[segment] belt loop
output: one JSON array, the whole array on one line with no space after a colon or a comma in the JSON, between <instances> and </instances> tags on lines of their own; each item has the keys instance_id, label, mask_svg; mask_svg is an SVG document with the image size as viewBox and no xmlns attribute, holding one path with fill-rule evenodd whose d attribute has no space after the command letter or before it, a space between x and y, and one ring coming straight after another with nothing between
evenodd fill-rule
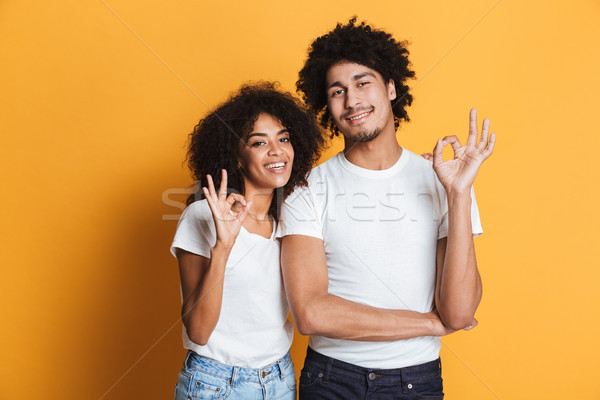
<instances>
[{"instance_id":1,"label":"belt loop","mask_svg":"<svg viewBox=\"0 0 600 400\"><path fill-rule=\"evenodd\" d=\"M283 380L285 379L285 373L284 375L282 364L283 364L282 360L279 360L276 362L279 369L280 375L280 379Z\"/></svg>"},{"instance_id":2,"label":"belt loop","mask_svg":"<svg viewBox=\"0 0 600 400\"><path fill-rule=\"evenodd\" d=\"M235 387L238 379L239 369L239 367L233 367L233 370L232 375L230 379L230 385L231 387Z\"/></svg>"},{"instance_id":3,"label":"belt loop","mask_svg":"<svg viewBox=\"0 0 600 400\"><path fill-rule=\"evenodd\" d=\"M186 369L188 368L188 363L189 359L192 355L193 354L192 350L188 350L188 352L184 360L183 366L185 370Z\"/></svg>"},{"instance_id":4,"label":"belt loop","mask_svg":"<svg viewBox=\"0 0 600 400\"><path fill-rule=\"evenodd\" d=\"M324 372L324 376L323 383L329 383L329 376L334 359L333 358L329 358Z\"/></svg>"},{"instance_id":5,"label":"belt loop","mask_svg":"<svg viewBox=\"0 0 600 400\"><path fill-rule=\"evenodd\" d=\"M408 393L409 391L408 387L407 386L409 383L406 374L406 369L408 368L402 368L400 369L401 375L401 380L402 392L404 393Z\"/></svg>"}]
</instances>

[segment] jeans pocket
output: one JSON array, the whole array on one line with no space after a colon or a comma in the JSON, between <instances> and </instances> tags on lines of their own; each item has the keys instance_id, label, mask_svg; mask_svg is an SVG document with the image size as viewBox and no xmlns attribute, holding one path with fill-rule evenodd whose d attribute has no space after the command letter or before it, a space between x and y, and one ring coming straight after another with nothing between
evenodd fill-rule
<instances>
[{"instance_id":1,"label":"jeans pocket","mask_svg":"<svg viewBox=\"0 0 600 400\"><path fill-rule=\"evenodd\" d=\"M196 371L193 375L191 381L191 387L188 396L193 400L218 400L227 398L231 392L231 388L229 380L217 377L204 373L201 371Z\"/></svg>"},{"instance_id":2,"label":"jeans pocket","mask_svg":"<svg viewBox=\"0 0 600 400\"><path fill-rule=\"evenodd\" d=\"M414 382L410 382L408 385L410 390L411 390L417 395L420 400L444 400L443 385L443 380L440 374L435 376L421 381Z\"/></svg>"},{"instance_id":3,"label":"jeans pocket","mask_svg":"<svg viewBox=\"0 0 600 400\"><path fill-rule=\"evenodd\" d=\"M322 380L323 376L323 371L320 370L313 367L308 366L304 365L306 366L302 369L299 381L299 387L306 387L311 386Z\"/></svg>"},{"instance_id":4,"label":"jeans pocket","mask_svg":"<svg viewBox=\"0 0 600 400\"><path fill-rule=\"evenodd\" d=\"M287 386L290 390L295 391L296 389L296 382L295 371L293 363L291 363L285 368L284 373L284 378L283 378Z\"/></svg>"},{"instance_id":5,"label":"jeans pocket","mask_svg":"<svg viewBox=\"0 0 600 400\"><path fill-rule=\"evenodd\" d=\"M174 396L175 400L187 400L187 396L189 392L191 383L192 376L189 372L182 368L178 376L177 382L175 386L175 391Z\"/></svg>"},{"instance_id":6,"label":"jeans pocket","mask_svg":"<svg viewBox=\"0 0 600 400\"><path fill-rule=\"evenodd\" d=\"M296 389L296 382L295 375L291 375L293 376L286 376L284 379L287 386L290 390L295 391Z\"/></svg>"}]
</instances>

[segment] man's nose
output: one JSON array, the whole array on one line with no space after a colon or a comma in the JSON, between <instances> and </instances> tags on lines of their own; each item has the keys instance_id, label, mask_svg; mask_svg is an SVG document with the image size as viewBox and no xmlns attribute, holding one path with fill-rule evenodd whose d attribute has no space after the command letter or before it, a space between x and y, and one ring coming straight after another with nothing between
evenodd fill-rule
<instances>
[{"instance_id":1,"label":"man's nose","mask_svg":"<svg viewBox=\"0 0 600 400\"><path fill-rule=\"evenodd\" d=\"M360 105L360 99L356 92L352 89L348 89L346 92L345 103L345 107L350 109L356 107L359 103Z\"/></svg>"}]
</instances>

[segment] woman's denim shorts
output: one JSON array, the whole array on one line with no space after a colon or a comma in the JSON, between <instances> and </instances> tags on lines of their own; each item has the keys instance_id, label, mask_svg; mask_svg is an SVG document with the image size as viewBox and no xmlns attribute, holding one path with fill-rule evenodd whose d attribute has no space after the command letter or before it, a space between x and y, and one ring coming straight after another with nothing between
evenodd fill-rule
<instances>
[{"instance_id":1,"label":"woman's denim shorts","mask_svg":"<svg viewBox=\"0 0 600 400\"><path fill-rule=\"evenodd\" d=\"M199 355L189 350L178 378L175 390L175 400L229 399L234 400L242 399L255 400L275 399L296 400L296 385L294 368L289 352L281 359L260 369L253 369L230 366Z\"/></svg>"}]
</instances>

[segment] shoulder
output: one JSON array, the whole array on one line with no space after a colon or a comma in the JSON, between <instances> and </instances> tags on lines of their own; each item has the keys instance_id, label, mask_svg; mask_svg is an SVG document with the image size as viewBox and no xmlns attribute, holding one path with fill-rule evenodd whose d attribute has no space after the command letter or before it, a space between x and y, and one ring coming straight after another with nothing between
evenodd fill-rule
<instances>
[{"instance_id":1,"label":"shoulder","mask_svg":"<svg viewBox=\"0 0 600 400\"><path fill-rule=\"evenodd\" d=\"M437 176L433 168L433 162L424 158L421 156L403 147L403 152L407 157L407 165L409 166L411 174L412 175L420 176L422 178L427 178L432 180L437 181Z\"/></svg>"},{"instance_id":2,"label":"shoulder","mask_svg":"<svg viewBox=\"0 0 600 400\"><path fill-rule=\"evenodd\" d=\"M340 173L342 169L342 167L339 159L341 152L335 155L312 169L308 178L309 187L313 186L322 182L326 181L327 179Z\"/></svg>"},{"instance_id":3,"label":"shoulder","mask_svg":"<svg viewBox=\"0 0 600 400\"><path fill-rule=\"evenodd\" d=\"M212 219L211 211L209 206L207 200L203 199L204 200L199 200L194 202L187 206L183 213L182 218L184 217L199 220L205 220Z\"/></svg>"},{"instance_id":4,"label":"shoulder","mask_svg":"<svg viewBox=\"0 0 600 400\"><path fill-rule=\"evenodd\" d=\"M407 156L408 160L408 163L417 168L426 169L433 169L433 162L428 160L417 154L405 148L403 148L403 153Z\"/></svg>"}]
</instances>

